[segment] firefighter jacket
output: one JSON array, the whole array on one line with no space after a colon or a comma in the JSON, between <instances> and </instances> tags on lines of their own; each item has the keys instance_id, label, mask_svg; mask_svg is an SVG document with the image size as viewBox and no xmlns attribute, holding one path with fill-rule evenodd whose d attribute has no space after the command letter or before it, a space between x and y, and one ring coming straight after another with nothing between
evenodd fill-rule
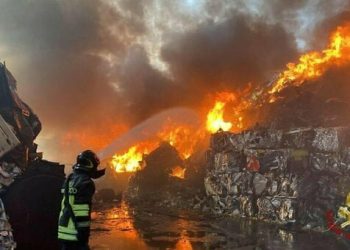
<instances>
[{"instance_id":1,"label":"firefighter jacket","mask_svg":"<svg viewBox=\"0 0 350 250\"><path fill-rule=\"evenodd\" d=\"M82 170L75 170L66 180L62 189L63 196L58 226L58 239L65 241L75 241L84 243L87 243L89 238L90 233L91 207L92 197L95 191L95 187L94 183L88 174L88 173Z\"/></svg>"}]
</instances>

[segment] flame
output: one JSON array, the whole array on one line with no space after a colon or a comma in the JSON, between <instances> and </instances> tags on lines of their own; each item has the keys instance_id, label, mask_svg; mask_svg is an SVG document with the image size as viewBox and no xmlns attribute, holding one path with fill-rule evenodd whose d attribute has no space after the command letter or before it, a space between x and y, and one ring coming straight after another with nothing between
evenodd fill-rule
<instances>
[{"instance_id":1,"label":"flame","mask_svg":"<svg viewBox=\"0 0 350 250\"><path fill-rule=\"evenodd\" d=\"M144 154L149 153L157 147L159 141L167 141L178 150L181 156L185 159L191 156L197 143L204 137L206 133L214 133L220 130L238 132L246 128L250 118L246 111L252 110L265 104L274 102L277 98L275 94L289 86L299 86L308 80L313 80L319 78L329 69L334 66L340 66L350 62L350 22L345 25L338 27L330 36L328 46L322 51L313 51L301 55L298 61L294 63L288 63L285 70L280 73L275 81L270 85L260 86L253 89L252 84L248 84L246 88L240 91L234 93L228 92L223 92L217 93L213 99L215 100L213 105L206 114L206 118L203 122L203 127L195 128L177 124L171 124L165 127L158 133L156 137L145 142L141 142L131 147L124 153L115 155L112 160L112 164L117 172L133 172L142 169L140 163ZM182 178L185 170L174 168L172 175ZM229 103L230 107L230 121L224 121L224 113Z\"/></svg>"},{"instance_id":2,"label":"flame","mask_svg":"<svg viewBox=\"0 0 350 250\"><path fill-rule=\"evenodd\" d=\"M146 153L147 154L156 148L157 144L150 142L146 143L140 143L137 145L130 147L127 151L127 152L120 154L116 154L112 157L111 164L114 170L119 173L124 172L135 172L142 169L142 165L143 157Z\"/></svg>"},{"instance_id":3,"label":"flame","mask_svg":"<svg viewBox=\"0 0 350 250\"><path fill-rule=\"evenodd\" d=\"M230 130L232 126L232 122L225 122L223 118L224 110L226 104L238 101L235 94L228 92L221 92L216 94L214 107L212 107L206 115L206 122L202 122L206 125L206 130L204 126L194 127L181 124L173 124L171 121L159 131L155 137L132 146L124 152L119 153L114 155L111 161L112 168L117 172L135 172L142 169L141 164L143 160L143 156L156 149L160 141L165 141L176 148L182 158L185 159L189 158L193 153L197 145L208 133L208 132L213 133L217 132L220 128L226 131ZM185 169L180 167L175 167L172 171L171 175L184 179ZM243 118L236 113L232 113L232 117L237 123L239 128ZM245 102L241 102L241 105L245 104Z\"/></svg>"},{"instance_id":4,"label":"flame","mask_svg":"<svg viewBox=\"0 0 350 250\"><path fill-rule=\"evenodd\" d=\"M143 156L148 154L159 146L159 142L163 141L167 142L177 149L180 155L184 160L191 156L198 142L205 135L200 129L196 131L196 128L188 126L176 124L172 124L169 121L169 125L164 127L155 137L150 139L146 141L140 142L135 145L131 146L126 152L119 153L114 155L110 163L113 169L117 172L135 172L142 169ZM180 171L175 168L173 174L175 176L180 178L184 178L184 169L182 174Z\"/></svg>"},{"instance_id":5,"label":"flame","mask_svg":"<svg viewBox=\"0 0 350 250\"><path fill-rule=\"evenodd\" d=\"M194 151L199 139L203 137L204 135L201 130L196 131L196 128L177 124L170 124L158 133L157 137L158 137L157 141L166 141L171 145L176 148L182 158L186 159L190 157Z\"/></svg>"},{"instance_id":6,"label":"flame","mask_svg":"<svg viewBox=\"0 0 350 250\"><path fill-rule=\"evenodd\" d=\"M329 40L329 44L326 49L320 52L314 51L305 54L300 57L298 63L287 63L287 69L282 72L269 92L271 94L278 92L290 84L297 86L301 85L305 80L315 79L323 75L327 69L334 65L338 65L350 62L350 22L349 24L342 26L337 27L336 31L331 35Z\"/></svg>"},{"instance_id":7,"label":"flame","mask_svg":"<svg viewBox=\"0 0 350 250\"><path fill-rule=\"evenodd\" d=\"M172 170L172 173L170 175L174 177L177 177L183 179L185 178L185 174L186 168L183 168L179 166L176 166L178 167L174 167Z\"/></svg>"},{"instance_id":8,"label":"flame","mask_svg":"<svg viewBox=\"0 0 350 250\"><path fill-rule=\"evenodd\" d=\"M96 150L100 150L110 144L113 140L113 139L120 135L127 130L127 126L124 124L119 124L121 123L114 124L110 121L106 121L104 126L95 127L95 126L91 127L87 126L82 128L72 130L64 135L62 142L61 142L63 146L68 146L73 144L77 144L81 148L90 148Z\"/></svg>"},{"instance_id":9,"label":"flame","mask_svg":"<svg viewBox=\"0 0 350 250\"><path fill-rule=\"evenodd\" d=\"M234 94L229 92L219 92L221 93L217 93L217 99L213 108L209 111L207 115L206 126L207 131L211 133L215 133L220 129L224 130L225 131L229 131L232 127L232 123L230 122L225 122L223 117L224 115L224 109L227 103L230 102L234 101L236 98Z\"/></svg>"},{"instance_id":10,"label":"flame","mask_svg":"<svg viewBox=\"0 0 350 250\"><path fill-rule=\"evenodd\" d=\"M137 146L133 146L125 153L121 155L114 155L112 160L112 164L116 172L133 172L137 171L141 169L140 163L142 160L143 154L139 151L137 150Z\"/></svg>"},{"instance_id":11,"label":"flame","mask_svg":"<svg viewBox=\"0 0 350 250\"><path fill-rule=\"evenodd\" d=\"M214 108L208 113L207 120L207 130L212 133L214 133L221 129L225 131L231 130L232 124L231 122L225 122L223 118L224 108L226 104L224 102L218 101L215 104Z\"/></svg>"}]
</instances>

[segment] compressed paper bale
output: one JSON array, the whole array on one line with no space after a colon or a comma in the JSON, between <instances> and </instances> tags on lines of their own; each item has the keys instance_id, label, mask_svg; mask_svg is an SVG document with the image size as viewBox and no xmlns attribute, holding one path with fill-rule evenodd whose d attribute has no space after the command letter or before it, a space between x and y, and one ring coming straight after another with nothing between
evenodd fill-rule
<instances>
[{"instance_id":1,"label":"compressed paper bale","mask_svg":"<svg viewBox=\"0 0 350 250\"><path fill-rule=\"evenodd\" d=\"M236 184L237 184L239 180L243 174L243 172L237 172L239 173L235 173L232 175L233 183Z\"/></svg>"},{"instance_id":2,"label":"compressed paper bale","mask_svg":"<svg viewBox=\"0 0 350 250\"><path fill-rule=\"evenodd\" d=\"M256 158L258 160L259 164L259 172L264 173L271 171L278 170L284 171L287 167L288 160L290 156L290 150L286 149L247 149L243 152L247 155L247 161L249 164L249 160L252 159Z\"/></svg>"},{"instance_id":3,"label":"compressed paper bale","mask_svg":"<svg viewBox=\"0 0 350 250\"><path fill-rule=\"evenodd\" d=\"M233 194L237 195L239 194L241 190L240 189L240 184L242 183L241 179L243 174L242 172L240 172L232 174L231 179L232 177L232 185L231 189Z\"/></svg>"},{"instance_id":4,"label":"compressed paper bale","mask_svg":"<svg viewBox=\"0 0 350 250\"><path fill-rule=\"evenodd\" d=\"M289 179L290 178L286 177L281 176L280 178L279 176L279 192L278 194L283 196L287 196L290 195L290 184L291 184Z\"/></svg>"},{"instance_id":5,"label":"compressed paper bale","mask_svg":"<svg viewBox=\"0 0 350 250\"><path fill-rule=\"evenodd\" d=\"M257 172L254 176L253 180L254 192L256 195L260 195L266 188L268 180L267 179L267 178L262 175L258 173Z\"/></svg>"},{"instance_id":6,"label":"compressed paper bale","mask_svg":"<svg viewBox=\"0 0 350 250\"><path fill-rule=\"evenodd\" d=\"M267 191L269 195L275 195L277 193L278 189L278 182L275 180L270 180L268 186Z\"/></svg>"},{"instance_id":7,"label":"compressed paper bale","mask_svg":"<svg viewBox=\"0 0 350 250\"><path fill-rule=\"evenodd\" d=\"M264 173L270 171L278 170L285 171L287 167L288 160L290 156L290 151L288 150L282 149L278 149L276 150L268 150L262 151L259 155L259 160L261 168L261 172Z\"/></svg>"},{"instance_id":8,"label":"compressed paper bale","mask_svg":"<svg viewBox=\"0 0 350 250\"><path fill-rule=\"evenodd\" d=\"M326 170L341 174L341 162L340 155L336 153L319 153L315 152L310 154L310 163L312 170L317 171L322 171Z\"/></svg>"},{"instance_id":9,"label":"compressed paper bale","mask_svg":"<svg viewBox=\"0 0 350 250\"><path fill-rule=\"evenodd\" d=\"M233 148L237 150L242 150L248 148L254 149L255 148L274 148L279 146L281 142L282 137L282 133L283 134L281 130L265 129L259 129L257 130L253 130L243 131L242 133L236 134L232 134L229 138Z\"/></svg>"},{"instance_id":10,"label":"compressed paper bale","mask_svg":"<svg viewBox=\"0 0 350 250\"><path fill-rule=\"evenodd\" d=\"M271 139L276 131L270 130L264 133L256 130L248 131L238 134L230 134L229 139L231 145L229 150L224 148L216 153L222 153L216 160L216 170L208 174L216 177L217 193L215 207L222 213L233 214L235 200L239 206L241 216L253 216L256 211L259 218L285 223L295 220L296 210L300 213L305 213L304 220L299 216L298 220L303 224L311 222L318 226L326 208L333 208L338 201L339 193L347 191L337 187L336 179L347 174L346 170L350 170L350 149L347 144L346 129L333 128L329 129L317 129L307 128L288 131L281 135L280 144L276 143L272 146L268 143L279 141ZM238 164L238 156L242 149L247 159L244 165L254 156L259 161L259 172L252 173L243 168L235 168ZM335 135L339 138L336 142L337 147L326 145L327 140ZM346 177L342 183L347 182ZM336 152L324 150L336 150ZM280 131L277 131L277 138Z\"/></svg>"},{"instance_id":11,"label":"compressed paper bale","mask_svg":"<svg viewBox=\"0 0 350 250\"><path fill-rule=\"evenodd\" d=\"M300 128L298 129L290 130L284 133L283 133L281 141L282 147L289 148L310 148L312 145L313 140L315 136L315 132L314 129L310 128Z\"/></svg>"},{"instance_id":12,"label":"compressed paper bale","mask_svg":"<svg viewBox=\"0 0 350 250\"><path fill-rule=\"evenodd\" d=\"M252 197L251 196L243 195L238 198L240 211L241 216L245 216L252 217L254 214L253 208Z\"/></svg>"},{"instance_id":13,"label":"compressed paper bale","mask_svg":"<svg viewBox=\"0 0 350 250\"><path fill-rule=\"evenodd\" d=\"M246 159L245 155L241 152L238 152L233 151L229 152L221 153L216 153L214 156L214 170L219 173L239 172L245 165Z\"/></svg>"},{"instance_id":14,"label":"compressed paper bale","mask_svg":"<svg viewBox=\"0 0 350 250\"><path fill-rule=\"evenodd\" d=\"M210 147L214 152L222 152L226 151L233 150L236 148L236 144L234 144L230 138L233 135L229 132L219 131L211 136Z\"/></svg>"},{"instance_id":15,"label":"compressed paper bale","mask_svg":"<svg viewBox=\"0 0 350 250\"><path fill-rule=\"evenodd\" d=\"M274 220L278 217L277 216L275 208L272 203L272 197L261 197L257 199L258 215L259 218L262 219Z\"/></svg>"},{"instance_id":16,"label":"compressed paper bale","mask_svg":"<svg viewBox=\"0 0 350 250\"><path fill-rule=\"evenodd\" d=\"M238 134L231 134L229 137L230 144L232 145L232 148L238 151L239 151L243 150L246 146L244 135L245 134L242 133Z\"/></svg>"},{"instance_id":17,"label":"compressed paper bale","mask_svg":"<svg viewBox=\"0 0 350 250\"><path fill-rule=\"evenodd\" d=\"M290 191L291 191L290 195L293 197L297 197L298 195L298 178L299 177L296 176L292 177L292 179L290 185Z\"/></svg>"},{"instance_id":18,"label":"compressed paper bale","mask_svg":"<svg viewBox=\"0 0 350 250\"><path fill-rule=\"evenodd\" d=\"M227 172L230 164L230 159L232 159L228 153L216 153L214 156L214 170L219 173L223 173Z\"/></svg>"},{"instance_id":19,"label":"compressed paper bale","mask_svg":"<svg viewBox=\"0 0 350 250\"><path fill-rule=\"evenodd\" d=\"M252 187L250 185L252 178L253 175L250 172L246 171L244 172L242 172L242 174L238 182L237 181L238 189L239 193L242 194L252 194L253 192Z\"/></svg>"},{"instance_id":20,"label":"compressed paper bale","mask_svg":"<svg viewBox=\"0 0 350 250\"><path fill-rule=\"evenodd\" d=\"M225 187L227 191L228 194L233 194L234 192L234 188L233 190L234 185L233 184L233 179L231 174L227 174L224 176L225 180L224 178L225 183Z\"/></svg>"},{"instance_id":21,"label":"compressed paper bale","mask_svg":"<svg viewBox=\"0 0 350 250\"><path fill-rule=\"evenodd\" d=\"M204 185L207 196L219 195L218 194L217 190L213 182L212 177L206 177L204 180Z\"/></svg>"},{"instance_id":22,"label":"compressed paper bale","mask_svg":"<svg viewBox=\"0 0 350 250\"><path fill-rule=\"evenodd\" d=\"M282 136L282 131L278 130L268 129L260 129L256 130L252 130L246 131L242 133L244 139L244 143L246 148L275 148L279 146L281 142Z\"/></svg>"},{"instance_id":23,"label":"compressed paper bale","mask_svg":"<svg viewBox=\"0 0 350 250\"><path fill-rule=\"evenodd\" d=\"M327 129L323 128L318 128L320 129L315 129L316 134L312 144L313 147L316 148L321 151L336 151L339 147L339 141L338 134L336 130L332 128Z\"/></svg>"},{"instance_id":24,"label":"compressed paper bale","mask_svg":"<svg viewBox=\"0 0 350 250\"><path fill-rule=\"evenodd\" d=\"M292 204L292 200L290 199L282 199L278 210L278 219L279 217L280 221L285 222L291 221L295 219L295 210Z\"/></svg>"},{"instance_id":25,"label":"compressed paper bale","mask_svg":"<svg viewBox=\"0 0 350 250\"><path fill-rule=\"evenodd\" d=\"M244 168L246 161L246 157L242 151L232 151L228 153L227 152L228 168L233 172L237 172Z\"/></svg>"},{"instance_id":26,"label":"compressed paper bale","mask_svg":"<svg viewBox=\"0 0 350 250\"><path fill-rule=\"evenodd\" d=\"M231 213L235 210L238 210L239 208L239 203L238 198L234 196L229 195L224 198L226 206L226 210L227 209L229 213Z\"/></svg>"},{"instance_id":27,"label":"compressed paper bale","mask_svg":"<svg viewBox=\"0 0 350 250\"><path fill-rule=\"evenodd\" d=\"M288 198L276 197L261 197L257 199L258 215L258 217L261 219L278 220L283 223L290 222L295 220L295 205L292 199Z\"/></svg>"},{"instance_id":28,"label":"compressed paper bale","mask_svg":"<svg viewBox=\"0 0 350 250\"><path fill-rule=\"evenodd\" d=\"M260 169L260 163L256 156L254 155L250 156L248 156L247 159L246 169L251 172L258 172Z\"/></svg>"},{"instance_id":29,"label":"compressed paper bale","mask_svg":"<svg viewBox=\"0 0 350 250\"><path fill-rule=\"evenodd\" d=\"M345 147L341 152L341 156L340 154L341 160L340 158L341 169L344 171L349 171L350 169L350 147Z\"/></svg>"},{"instance_id":30,"label":"compressed paper bale","mask_svg":"<svg viewBox=\"0 0 350 250\"><path fill-rule=\"evenodd\" d=\"M336 128L319 128L315 129L315 136L312 145L314 149L325 152L334 152L338 151L349 142L347 142L349 134L349 133L348 129L340 127Z\"/></svg>"}]
</instances>

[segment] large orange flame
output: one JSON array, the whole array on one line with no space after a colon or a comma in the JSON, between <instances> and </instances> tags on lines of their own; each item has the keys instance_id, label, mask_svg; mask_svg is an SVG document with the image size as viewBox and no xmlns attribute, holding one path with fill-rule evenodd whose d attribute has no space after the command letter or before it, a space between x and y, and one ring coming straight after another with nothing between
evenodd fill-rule
<instances>
[{"instance_id":1,"label":"large orange flame","mask_svg":"<svg viewBox=\"0 0 350 250\"><path fill-rule=\"evenodd\" d=\"M146 141L143 141L136 144L129 148L126 152L122 152L114 155L111 161L111 165L116 172L134 172L142 169L141 165L143 158L143 156L148 154L159 146L159 142L163 141L167 142L177 149L180 155L184 160L191 156L194 150L197 143L204 135L203 131L200 129L196 131L193 127L183 125L173 124L174 125L165 126L157 135L157 136ZM172 175L183 179L184 173L184 169L179 170L178 168L174 168Z\"/></svg>"},{"instance_id":2,"label":"large orange flame","mask_svg":"<svg viewBox=\"0 0 350 250\"><path fill-rule=\"evenodd\" d=\"M114 155L111 161L111 163L113 167L116 172L135 172L141 169L141 163L143 159L143 155L149 152L149 150L155 147L152 145L144 145L142 148L141 145L142 144L129 148L127 152L119 155L117 154Z\"/></svg>"},{"instance_id":3,"label":"large orange flame","mask_svg":"<svg viewBox=\"0 0 350 250\"><path fill-rule=\"evenodd\" d=\"M350 22L345 25L337 27L336 31L331 34L328 46L320 52L314 51L301 55L297 63L288 63L285 70L280 73L275 81L269 86L260 87L252 89L250 83L245 90L236 93L224 92L218 93L215 98L213 107L207 112L205 121L203 121L203 127L197 128L193 128L180 125L171 125L162 129L154 139L134 145L125 152L114 156L112 160L112 164L117 172L133 172L141 169L140 161L142 161L143 154L147 154L156 148L159 141L167 141L176 148L184 159L188 158L193 152L196 144L203 138L203 134L208 133L214 133L221 129L225 131L233 131L238 132L245 128L243 121L249 118L244 115L246 111L259 106L265 103L274 102L275 94L289 86L300 86L307 80L311 80L319 78L330 68L334 66L339 66L350 63ZM173 170L173 176L183 177L184 169L177 168ZM224 121L224 115L225 109L230 103L230 109L228 115L230 121Z\"/></svg>"},{"instance_id":4,"label":"large orange flame","mask_svg":"<svg viewBox=\"0 0 350 250\"><path fill-rule=\"evenodd\" d=\"M224 121L224 109L227 103L230 102L234 101L236 99L234 94L229 92L221 92L216 94L216 99L214 107L208 112L206 122L206 127L207 131L211 133L215 133L220 129L225 130L223 131L228 131L232 128L232 124L233 123Z\"/></svg>"},{"instance_id":5,"label":"large orange flame","mask_svg":"<svg viewBox=\"0 0 350 250\"><path fill-rule=\"evenodd\" d=\"M172 169L172 173L169 175L183 179L185 178L185 173L186 169L179 166L177 166Z\"/></svg>"},{"instance_id":6,"label":"large orange flame","mask_svg":"<svg viewBox=\"0 0 350 250\"><path fill-rule=\"evenodd\" d=\"M287 69L282 72L272 87L269 91L270 94L272 94L280 91L287 86L291 84L292 85L299 86L306 80L316 79L317 78L324 74L324 72L332 66L347 63L350 61L350 25L349 23L345 25L337 27L336 31L330 36L329 46L321 52L313 51L305 54L300 57L298 63L287 63Z\"/></svg>"},{"instance_id":7,"label":"large orange flame","mask_svg":"<svg viewBox=\"0 0 350 250\"><path fill-rule=\"evenodd\" d=\"M225 122L223 118L225 103L220 101L217 101L215 104L214 108L211 110L209 112L207 116L207 122L206 126L208 131L212 133L214 133L221 129L225 131L231 130L232 124L231 122Z\"/></svg>"}]
</instances>

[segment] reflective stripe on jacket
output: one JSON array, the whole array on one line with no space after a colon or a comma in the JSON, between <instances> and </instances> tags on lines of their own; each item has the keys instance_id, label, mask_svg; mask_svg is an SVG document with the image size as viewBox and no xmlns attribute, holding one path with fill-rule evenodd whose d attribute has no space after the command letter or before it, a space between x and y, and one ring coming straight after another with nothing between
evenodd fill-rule
<instances>
[{"instance_id":1,"label":"reflective stripe on jacket","mask_svg":"<svg viewBox=\"0 0 350 250\"><path fill-rule=\"evenodd\" d=\"M90 231L90 223L91 219L90 215L91 211L91 205L92 197L95 191L95 187L93 182L86 172L76 170L70 175L68 177L62 189L63 197L61 204L61 208L58 226L58 237L60 240L71 241L77 241L88 242Z\"/></svg>"}]
</instances>

